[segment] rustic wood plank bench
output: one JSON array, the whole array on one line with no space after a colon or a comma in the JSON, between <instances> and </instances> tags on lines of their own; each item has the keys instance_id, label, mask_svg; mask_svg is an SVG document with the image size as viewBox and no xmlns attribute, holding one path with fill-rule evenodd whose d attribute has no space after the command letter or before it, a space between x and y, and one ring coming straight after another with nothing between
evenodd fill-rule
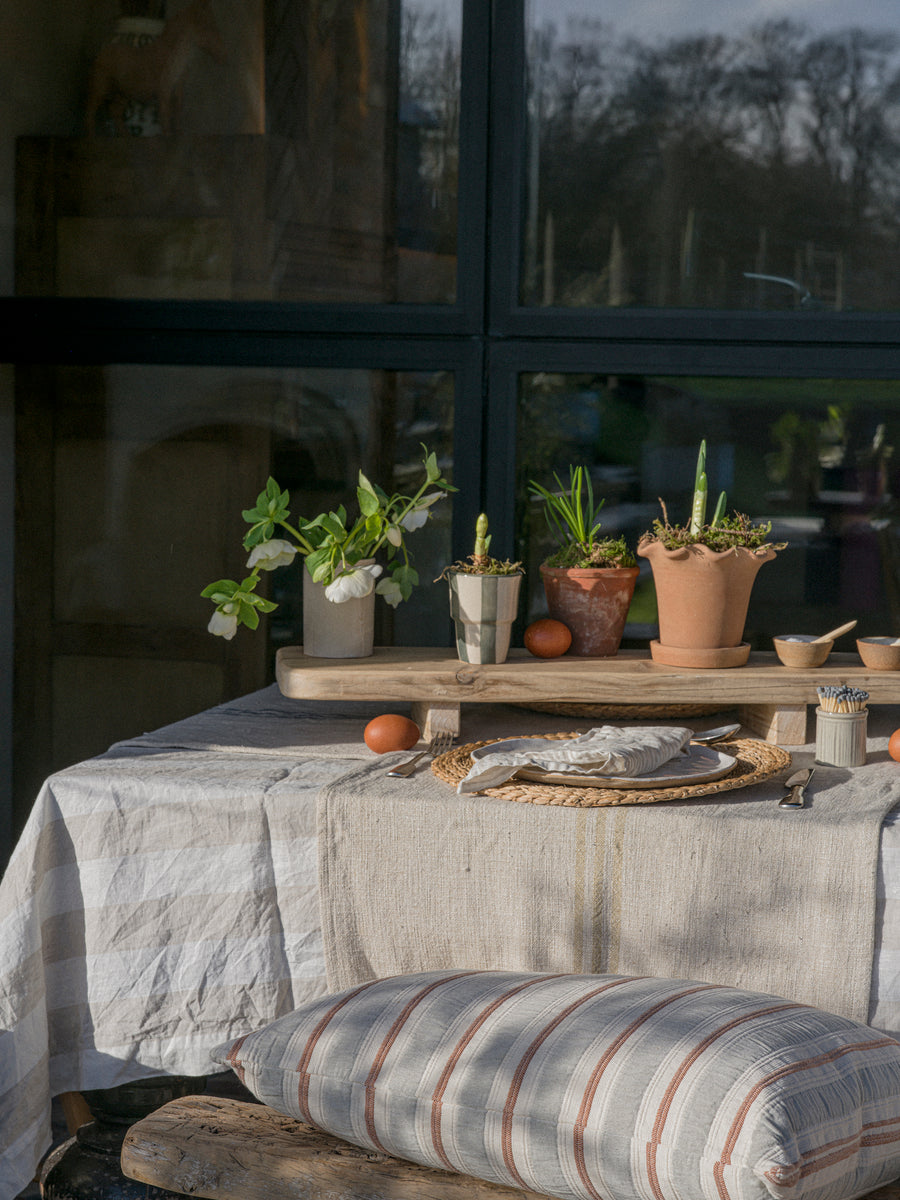
<instances>
[{"instance_id":1,"label":"rustic wood plank bench","mask_svg":"<svg viewBox=\"0 0 900 1200\"><path fill-rule=\"evenodd\" d=\"M428 1168L351 1145L260 1104L222 1097L188 1096L172 1101L129 1128L121 1151L121 1168L128 1178L179 1194L218 1200L340 1200L547 1200L532 1192L488 1183L471 1177ZM900 1193L887 1197L883 1200L900 1200Z\"/></svg>"},{"instance_id":2,"label":"rustic wood plank bench","mask_svg":"<svg viewBox=\"0 0 900 1200\"><path fill-rule=\"evenodd\" d=\"M428 1168L353 1146L262 1105L228 1098L189 1096L171 1102L133 1125L126 1134L121 1156L122 1171L128 1178L179 1194L213 1200L391 1200L548 1200L534 1193ZM862 1200L900 1200L900 1181L879 1188Z\"/></svg>"},{"instance_id":3,"label":"rustic wood plank bench","mask_svg":"<svg viewBox=\"0 0 900 1200\"><path fill-rule=\"evenodd\" d=\"M295 699L396 701L413 703L413 717L426 738L441 728L458 734L460 704L476 702L512 703L557 702L653 705L711 703L738 710L738 718L747 729L771 742L789 746L808 742L807 718L809 706L817 704L817 686L846 684L868 690L871 704L900 704L900 672L869 670L854 653L832 653L821 669L796 669L783 666L774 653L753 652L746 666L734 668L687 669L655 663L646 651L622 651L614 658L576 658L537 659L522 649L513 649L504 664L477 665L462 663L453 651L429 648L376 648L372 657L342 660L305 657L301 647L282 647L276 654L276 676L281 693Z\"/></svg>"}]
</instances>

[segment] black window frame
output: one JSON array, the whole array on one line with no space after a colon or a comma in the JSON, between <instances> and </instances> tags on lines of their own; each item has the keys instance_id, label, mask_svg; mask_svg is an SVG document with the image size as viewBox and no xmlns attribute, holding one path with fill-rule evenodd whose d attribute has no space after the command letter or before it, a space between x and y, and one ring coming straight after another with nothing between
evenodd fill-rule
<instances>
[{"instance_id":1,"label":"black window frame","mask_svg":"<svg viewBox=\"0 0 900 1200\"><path fill-rule=\"evenodd\" d=\"M487 506L498 543L514 536L516 415L520 374L535 371L775 377L900 378L900 313L768 313L693 309L578 309L522 306L518 299L526 135L524 0L463 0L457 283L456 302L448 305L104 300L0 297L0 360L9 363L106 363L316 367L341 364L384 369L454 370L456 377L455 479L461 491L454 504L453 554L464 555L472 520L479 509Z\"/></svg>"}]
</instances>

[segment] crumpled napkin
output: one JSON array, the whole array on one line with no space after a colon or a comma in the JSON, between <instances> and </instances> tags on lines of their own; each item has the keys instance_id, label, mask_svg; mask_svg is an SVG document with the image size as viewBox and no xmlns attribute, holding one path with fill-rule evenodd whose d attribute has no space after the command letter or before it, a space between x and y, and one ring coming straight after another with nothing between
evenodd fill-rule
<instances>
[{"instance_id":1,"label":"crumpled napkin","mask_svg":"<svg viewBox=\"0 0 900 1200\"><path fill-rule=\"evenodd\" d=\"M475 752L471 769L458 785L457 794L476 793L487 788L500 786L515 776L522 766L547 772L633 778L648 774L684 752L692 736L691 729L674 726L627 728L600 726L570 740L554 740L543 738L506 739L501 748L484 747Z\"/></svg>"}]
</instances>

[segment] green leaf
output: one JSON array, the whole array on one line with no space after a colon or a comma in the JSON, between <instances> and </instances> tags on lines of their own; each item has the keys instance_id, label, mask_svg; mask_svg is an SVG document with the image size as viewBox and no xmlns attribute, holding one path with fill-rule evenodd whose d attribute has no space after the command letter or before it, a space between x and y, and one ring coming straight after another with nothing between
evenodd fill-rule
<instances>
[{"instance_id":1,"label":"green leaf","mask_svg":"<svg viewBox=\"0 0 900 1200\"><path fill-rule=\"evenodd\" d=\"M361 513L366 517L368 517L378 512L380 505L378 497L372 486L360 470L359 476L360 484L357 489L357 497Z\"/></svg>"},{"instance_id":2,"label":"green leaf","mask_svg":"<svg viewBox=\"0 0 900 1200\"><path fill-rule=\"evenodd\" d=\"M331 552L329 548L322 546L314 551L306 557L306 566L311 576L315 579L317 570L324 564L327 567L331 560Z\"/></svg>"},{"instance_id":3,"label":"green leaf","mask_svg":"<svg viewBox=\"0 0 900 1200\"><path fill-rule=\"evenodd\" d=\"M259 616L255 608L249 604L241 603L239 611L239 620L251 629L256 629L259 624Z\"/></svg>"},{"instance_id":4,"label":"green leaf","mask_svg":"<svg viewBox=\"0 0 900 1200\"><path fill-rule=\"evenodd\" d=\"M276 603L256 595L246 597L246 602L250 604L259 611L268 613L274 611L277 607Z\"/></svg>"},{"instance_id":5,"label":"green leaf","mask_svg":"<svg viewBox=\"0 0 900 1200\"><path fill-rule=\"evenodd\" d=\"M242 543L245 549L251 549L255 546L271 539L275 531L273 521L267 521L256 523L245 535Z\"/></svg>"},{"instance_id":6,"label":"green leaf","mask_svg":"<svg viewBox=\"0 0 900 1200\"><path fill-rule=\"evenodd\" d=\"M305 525L303 530L321 528L336 539L342 540L347 531L339 515L334 513L328 513L326 514L321 514Z\"/></svg>"},{"instance_id":7,"label":"green leaf","mask_svg":"<svg viewBox=\"0 0 900 1200\"><path fill-rule=\"evenodd\" d=\"M404 600L408 600L414 587L419 583L419 575L409 563L399 565L392 571L392 577L399 587Z\"/></svg>"},{"instance_id":8,"label":"green leaf","mask_svg":"<svg viewBox=\"0 0 900 1200\"><path fill-rule=\"evenodd\" d=\"M208 585L200 593L202 597L213 599L218 604L230 598L237 591L239 586L235 581L228 579L222 579Z\"/></svg>"},{"instance_id":9,"label":"green leaf","mask_svg":"<svg viewBox=\"0 0 900 1200\"><path fill-rule=\"evenodd\" d=\"M711 528L715 528L723 518L725 514L726 504L726 492L722 491L719 496L713 518L711 522Z\"/></svg>"}]
</instances>

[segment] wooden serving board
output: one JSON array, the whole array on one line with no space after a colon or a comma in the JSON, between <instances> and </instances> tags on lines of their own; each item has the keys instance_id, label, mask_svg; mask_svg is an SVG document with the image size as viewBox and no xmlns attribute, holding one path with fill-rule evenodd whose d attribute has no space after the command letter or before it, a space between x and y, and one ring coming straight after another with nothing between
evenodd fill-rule
<instances>
[{"instance_id":1,"label":"wooden serving board","mask_svg":"<svg viewBox=\"0 0 900 1200\"><path fill-rule=\"evenodd\" d=\"M413 703L413 715L426 737L439 727L459 732L459 707L463 702L506 703L686 704L713 703L738 710L738 719L750 731L772 743L797 746L807 743L807 708L817 703L817 687L847 685L868 690L870 704L900 704L900 672L871 671L853 654L832 654L821 669L794 669L783 666L774 653L754 652L743 667L691 669L654 663L648 651L622 651L615 657L537 659L524 650L512 650L504 664L476 665L461 662L453 650L415 647L377 647L371 657L356 659L327 659L305 656L301 647L284 647L276 655L276 678L283 695L297 699L402 701Z\"/></svg>"}]
</instances>

